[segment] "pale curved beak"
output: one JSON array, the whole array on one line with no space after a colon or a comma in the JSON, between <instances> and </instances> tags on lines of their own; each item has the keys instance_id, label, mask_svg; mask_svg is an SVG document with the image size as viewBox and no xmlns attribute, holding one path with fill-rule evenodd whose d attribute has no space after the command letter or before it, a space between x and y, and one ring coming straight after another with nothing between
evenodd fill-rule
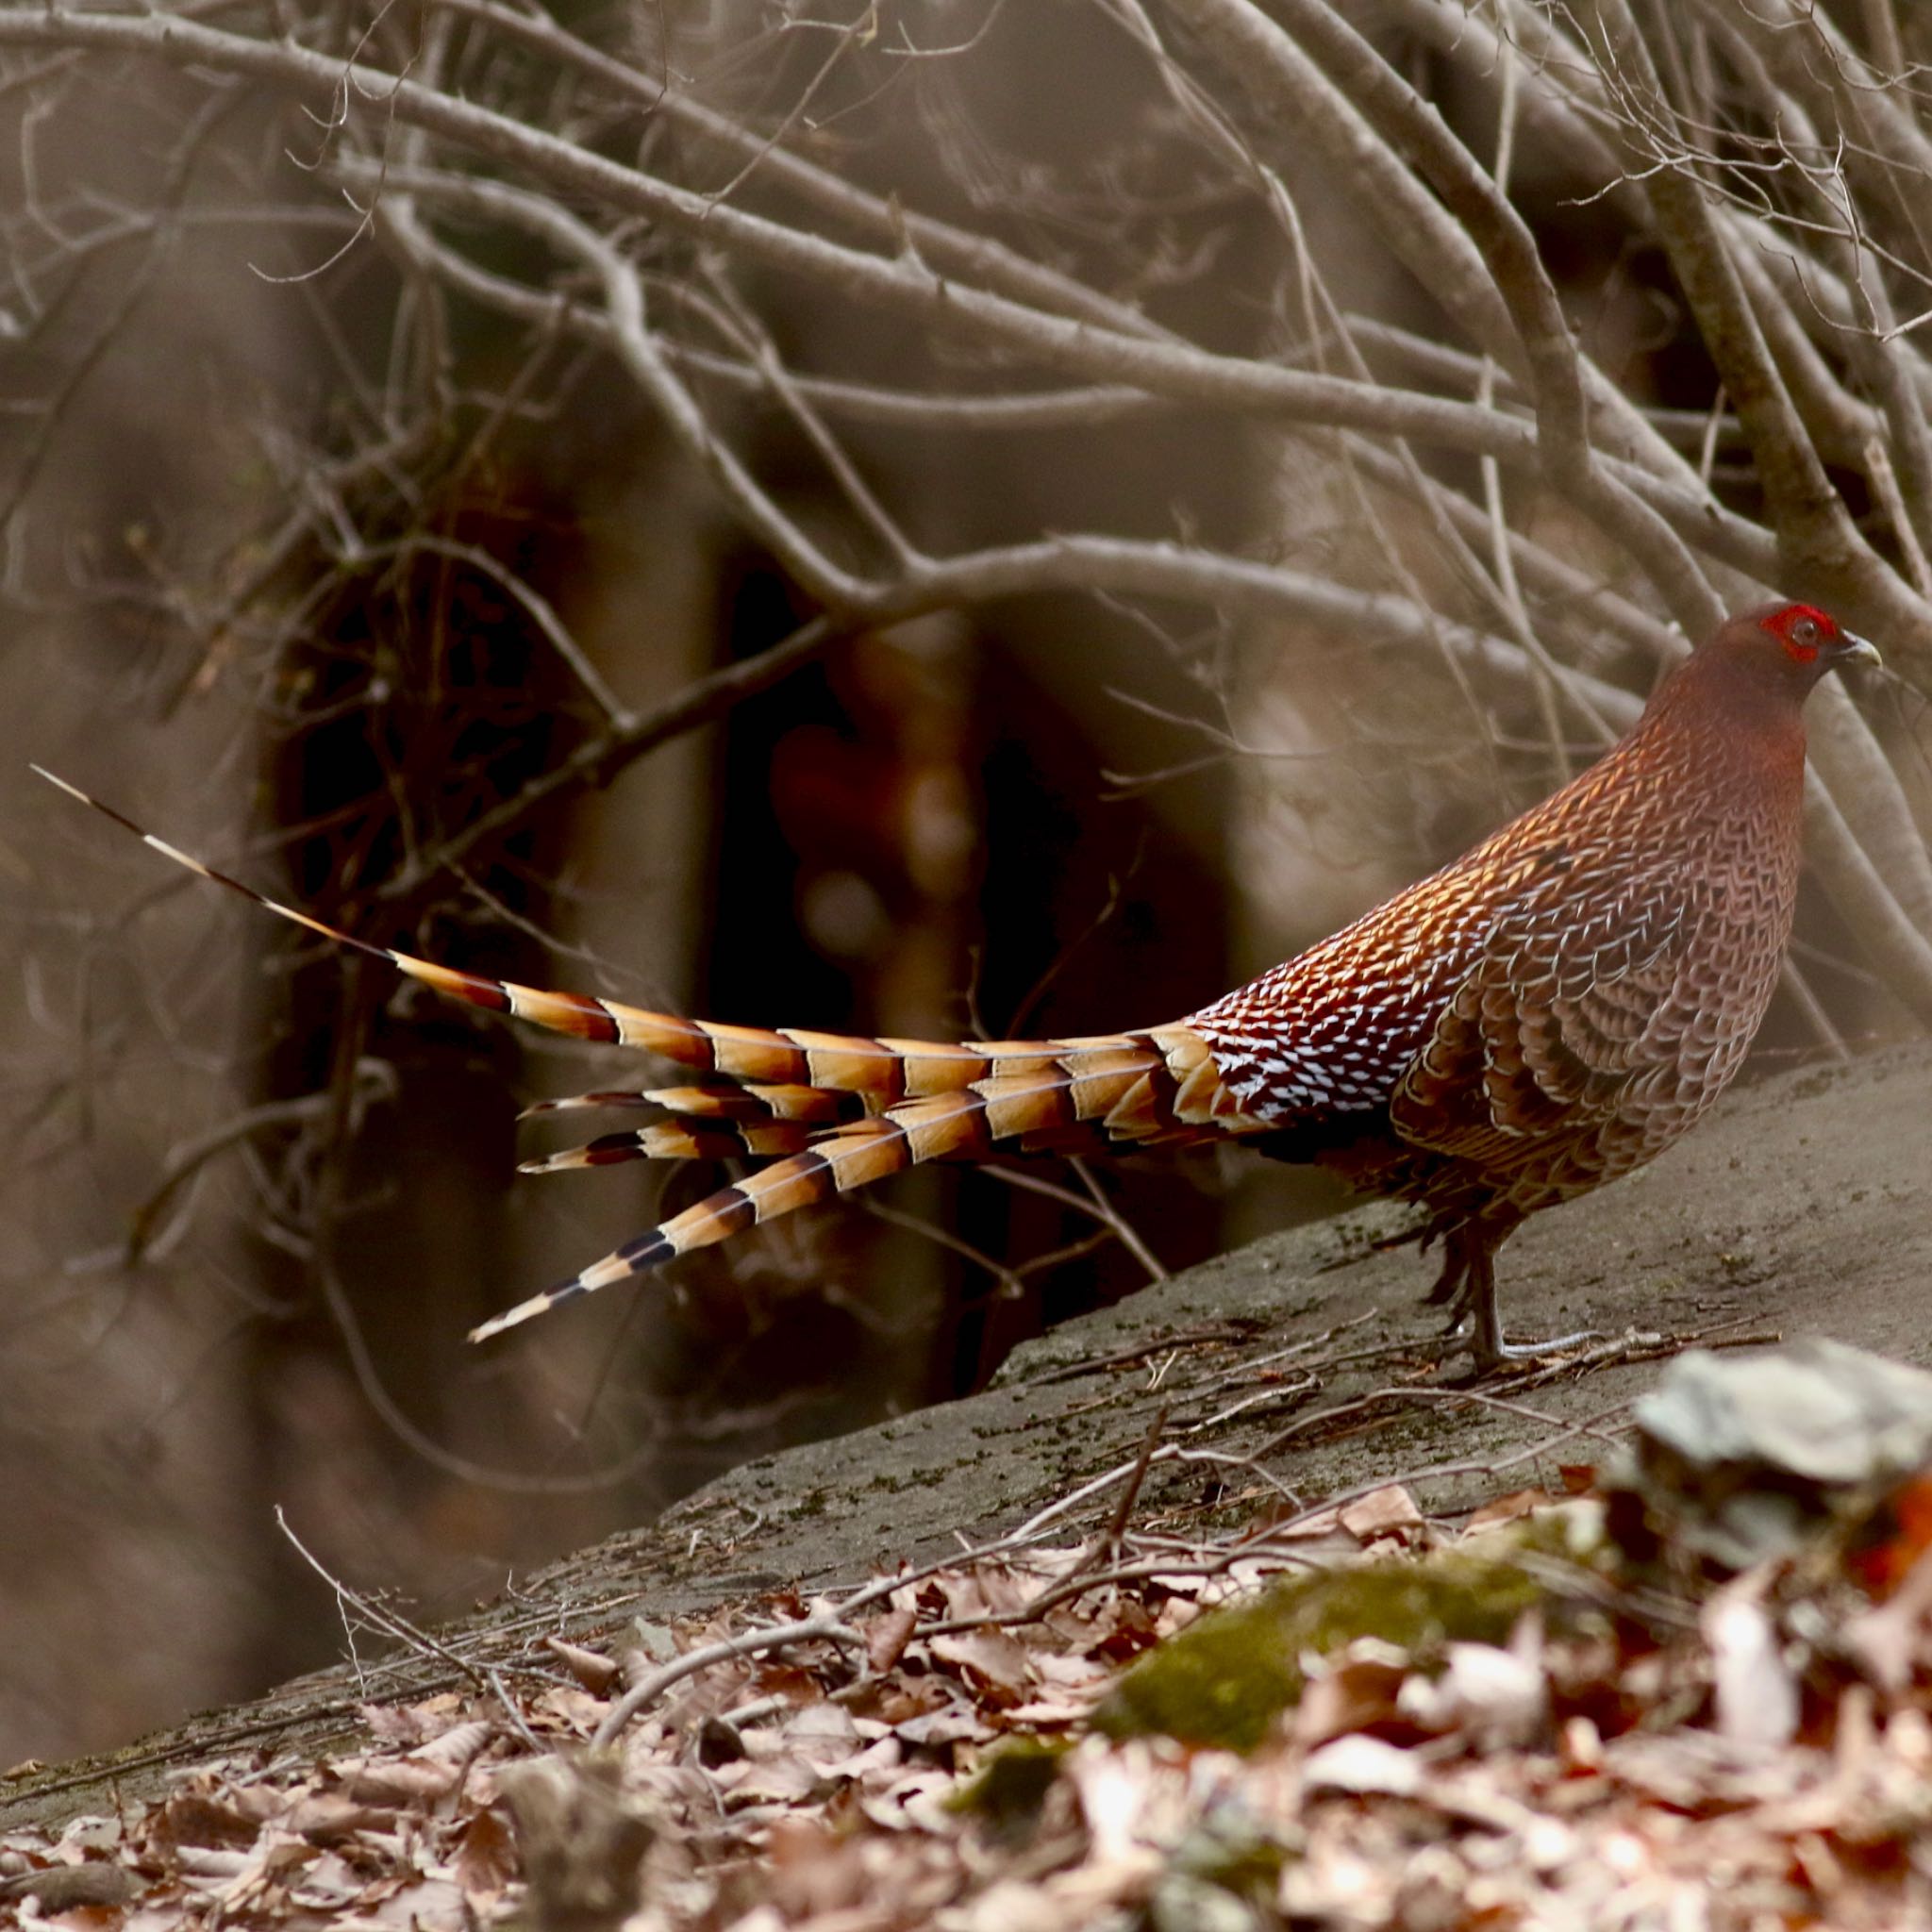
<instances>
[{"instance_id":1,"label":"pale curved beak","mask_svg":"<svg viewBox=\"0 0 1932 1932\"><path fill-rule=\"evenodd\" d=\"M1857 634L1841 630L1840 637L1842 641L1839 660L1840 666L1855 664L1877 667L1883 664L1882 656L1872 641Z\"/></svg>"}]
</instances>

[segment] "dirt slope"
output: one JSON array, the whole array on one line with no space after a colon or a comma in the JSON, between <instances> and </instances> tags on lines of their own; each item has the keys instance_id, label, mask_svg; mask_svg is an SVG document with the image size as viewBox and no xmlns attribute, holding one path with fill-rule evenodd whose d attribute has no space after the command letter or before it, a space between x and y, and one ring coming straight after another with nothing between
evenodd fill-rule
<instances>
[{"instance_id":1,"label":"dirt slope","mask_svg":"<svg viewBox=\"0 0 1932 1932\"><path fill-rule=\"evenodd\" d=\"M384 1667L321 1674L105 1758L45 1770L0 1789L0 1824L104 1805L113 1781L129 1796L152 1790L171 1768L241 1749L310 1743L350 1732L365 1698L414 1695L457 1674L449 1656L513 1670L543 1636L682 1616L768 1587L858 1581L874 1563L926 1556L1009 1532L1138 1453L1164 1403L1164 1441L1193 1453L1152 1470L1135 1510L1181 1533L1249 1518L1286 1490L1302 1501L1395 1477L1416 1483L1437 1502L1554 1476L1557 1462L1598 1460L1606 1439L1560 1429L1605 1414L1655 1378L1650 1362L1570 1373L1522 1392L1514 1407L1467 1400L1424 1366L1435 1318L1416 1305L1430 1264L1411 1248L1367 1250L1396 1218L1374 1208L1261 1241L1066 1326L1020 1351L985 1394L748 1465L688 1499L656 1524L579 1553L521 1584L515 1598L438 1633L445 1655L404 1654ZM1698 1134L1647 1173L1535 1221L1505 1252L1505 1308L1513 1333L1551 1334L1583 1326L1793 1336L1817 1331L1912 1360L1932 1362L1932 1045L1913 1045L1839 1068L1791 1073L1740 1091ZM1102 1527L1109 1503L1058 1514L1046 1533L1062 1543Z\"/></svg>"}]
</instances>

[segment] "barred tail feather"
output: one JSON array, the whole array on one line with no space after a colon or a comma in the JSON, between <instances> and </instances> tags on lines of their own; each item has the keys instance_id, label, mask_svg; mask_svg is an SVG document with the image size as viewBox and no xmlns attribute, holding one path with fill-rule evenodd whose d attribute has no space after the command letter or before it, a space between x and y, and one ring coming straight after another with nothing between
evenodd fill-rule
<instances>
[{"instance_id":1,"label":"barred tail feather","mask_svg":"<svg viewBox=\"0 0 1932 1932\"><path fill-rule=\"evenodd\" d=\"M38 766L35 771L176 863L340 945L376 958L450 996L575 1037L641 1048L727 1084L599 1092L539 1104L532 1113L594 1107L661 1107L669 1118L527 1164L525 1172L548 1172L644 1158L760 1158L773 1163L633 1240L567 1282L481 1324L470 1339L483 1341L567 1301L631 1277L750 1226L927 1161L984 1158L997 1150L1082 1152L1111 1145L1156 1145L1265 1132L1270 1124L1247 1114L1224 1081L1205 1035L1186 1024L1086 1038L963 1044L732 1026L648 1011L591 996L536 989L452 970L351 935L265 895L148 833L137 823Z\"/></svg>"},{"instance_id":2,"label":"barred tail feather","mask_svg":"<svg viewBox=\"0 0 1932 1932\"><path fill-rule=\"evenodd\" d=\"M608 1133L585 1144L518 1163L519 1174L537 1174L607 1166L638 1159L720 1160L747 1158L766 1159L802 1152L825 1131L804 1122L777 1121L714 1122L689 1116L678 1116L642 1128Z\"/></svg>"},{"instance_id":3,"label":"barred tail feather","mask_svg":"<svg viewBox=\"0 0 1932 1932\"><path fill-rule=\"evenodd\" d=\"M278 916L346 948L386 961L401 973L445 994L492 1011L505 1012L546 1029L576 1037L642 1048L684 1065L730 1076L761 1077L765 1065L798 1058L798 1050L779 1036L691 1021L583 994L539 989L458 971L358 937L272 898L150 833L131 818L38 765L30 768L62 791L112 821L173 861ZM884 1050L872 1042L840 1042L871 1047L874 1058L884 1059Z\"/></svg>"},{"instance_id":4,"label":"barred tail feather","mask_svg":"<svg viewBox=\"0 0 1932 1932\"><path fill-rule=\"evenodd\" d=\"M523 1109L519 1119L584 1108L624 1109L656 1107L675 1115L697 1119L733 1121L788 1120L821 1124L854 1119L862 1111L861 1096L811 1086L751 1084L721 1088L691 1086L620 1091L602 1091L537 1102Z\"/></svg>"},{"instance_id":5,"label":"barred tail feather","mask_svg":"<svg viewBox=\"0 0 1932 1932\"><path fill-rule=\"evenodd\" d=\"M923 1157L915 1150L914 1126L904 1119L883 1117L831 1131L819 1144L774 1162L739 1183L723 1188L669 1221L626 1242L565 1283L506 1310L470 1331L469 1341L479 1343L563 1304L648 1272L677 1256L716 1243L743 1229L908 1168ZM964 1095L954 1097L960 1113L974 1111L973 1101ZM914 1103L915 1107L946 1107L948 1100Z\"/></svg>"},{"instance_id":6,"label":"barred tail feather","mask_svg":"<svg viewBox=\"0 0 1932 1932\"><path fill-rule=\"evenodd\" d=\"M620 1108L651 1107L663 1109L668 1118L641 1128L608 1133L583 1145L519 1164L520 1173L537 1174L604 1165L638 1158L771 1158L801 1151L819 1130L863 1116L860 1096L803 1086L753 1085L742 1088L679 1087L579 1096L525 1110L525 1116L591 1105Z\"/></svg>"},{"instance_id":7,"label":"barred tail feather","mask_svg":"<svg viewBox=\"0 0 1932 1932\"><path fill-rule=\"evenodd\" d=\"M1188 1028L1166 1028L1098 1048L1046 1041L1057 1057L1036 1071L991 1075L958 1092L898 1103L881 1114L818 1128L804 1121L678 1119L631 1133L618 1133L532 1167L541 1171L683 1150L675 1136L693 1152L779 1153L786 1134L803 1135L808 1143L625 1244L562 1285L508 1309L472 1331L470 1340L480 1342L570 1301L646 1273L671 1259L746 1229L931 1160L984 1160L1001 1150L1074 1152L1130 1144L1169 1144L1262 1130L1266 1124L1245 1118L1218 1078L1204 1042Z\"/></svg>"},{"instance_id":8,"label":"barred tail feather","mask_svg":"<svg viewBox=\"0 0 1932 1932\"><path fill-rule=\"evenodd\" d=\"M457 999L569 1036L651 1052L701 1074L754 1085L797 1086L858 1096L867 1111L879 1112L900 1101L961 1091L994 1072L1051 1063L1067 1046L1098 1048L1129 1044L1126 1035L1064 1042L997 1041L960 1045L892 1038L875 1039L799 1029L763 1029L686 1019L586 994L534 988L458 971L358 937L271 898L150 833L134 820L42 767L31 767L41 777L113 822L171 860L275 914L346 948L384 960L403 974Z\"/></svg>"},{"instance_id":9,"label":"barred tail feather","mask_svg":"<svg viewBox=\"0 0 1932 1932\"><path fill-rule=\"evenodd\" d=\"M593 1109L608 1110L649 1108L657 1104L650 1091L598 1091L576 1095L554 1097L532 1102L522 1108L517 1117L520 1122L545 1115L569 1111Z\"/></svg>"}]
</instances>

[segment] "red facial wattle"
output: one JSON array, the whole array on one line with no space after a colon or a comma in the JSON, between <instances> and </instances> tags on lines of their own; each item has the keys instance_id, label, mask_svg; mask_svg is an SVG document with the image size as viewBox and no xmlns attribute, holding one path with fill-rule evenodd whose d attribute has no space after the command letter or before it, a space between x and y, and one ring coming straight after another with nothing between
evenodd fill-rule
<instances>
[{"instance_id":1,"label":"red facial wattle","mask_svg":"<svg viewBox=\"0 0 1932 1932\"><path fill-rule=\"evenodd\" d=\"M1837 624L1827 613L1809 605L1793 604L1775 610L1763 620L1764 627L1776 637L1788 657L1801 664L1814 663L1826 644L1839 641L1841 634Z\"/></svg>"}]
</instances>

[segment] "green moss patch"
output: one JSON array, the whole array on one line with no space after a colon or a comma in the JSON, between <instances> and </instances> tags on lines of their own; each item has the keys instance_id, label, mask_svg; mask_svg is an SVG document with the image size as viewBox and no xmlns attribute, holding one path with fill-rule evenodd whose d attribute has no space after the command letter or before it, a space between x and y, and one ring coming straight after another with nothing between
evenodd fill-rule
<instances>
[{"instance_id":1,"label":"green moss patch","mask_svg":"<svg viewBox=\"0 0 1932 1932\"><path fill-rule=\"evenodd\" d=\"M1545 1588L1511 1559L1455 1553L1418 1562L1400 1558L1354 1566L1275 1584L1255 1600L1209 1611L1131 1666L1095 1713L1095 1728L1114 1739L1159 1733L1188 1743L1250 1752L1261 1742L1281 1712L1298 1701L1305 1684L1302 1658L1330 1653L1361 1637L1377 1637L1423 1661L1452 1641L1503 1643L1522 1615L1546 1598Z\"/></svg>"},{"instance_id":2,"label":"green moss patch","mask_svg":"<svg viewBox=\"0 0 1932 1932\"><path fill-rule=\"evenodd\" d=\"M1018 1737L989 1755L976 1775L947 1801L947 1808L980 1818L1003 1841L1024 1844L1032 1835L1067 1748L1066 1744Z\"/></svg>"}]
</instances>

